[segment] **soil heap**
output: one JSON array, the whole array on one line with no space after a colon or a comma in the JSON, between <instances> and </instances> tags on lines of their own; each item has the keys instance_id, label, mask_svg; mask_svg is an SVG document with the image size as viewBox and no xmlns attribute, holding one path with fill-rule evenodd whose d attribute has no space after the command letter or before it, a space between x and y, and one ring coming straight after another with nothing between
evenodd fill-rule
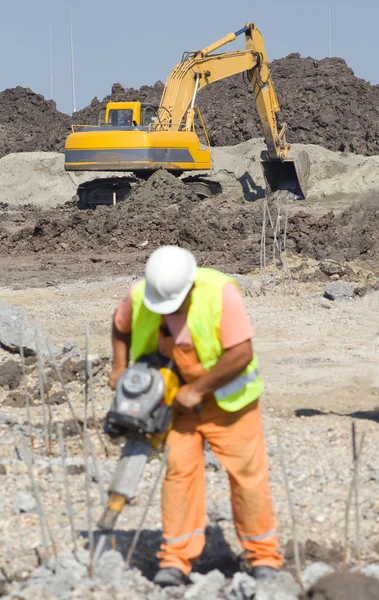
<instances>
[{"instance_id":1,"label":"soil heap","mask_svg":"<svg viewBox=\"0 0 379 600\"><path fill-rule=\"evenodd\" d=\"M200 264L214 265L229 272L245 273L260 266L262 219L262 201L251 202L235 199L233 195L224 194L202 201L179 180L162 169L139 185L127 199L114 207L99 207L95 210L81 210L69 204L57 209L41 211L37 208L27 207L20 211L11 209L3 214L0 226L0 254L69 253L96 251L121 253L126 260L140 256L142 263L147 253L164 244L177 244L190 249L197 255ZM362 260L375 267L379 252L379 202L354 204L339 216L331 212L320 217L313 216L300 211L288 218L286 247L293 253L321 260L328 258L340 261ZM268 260L272 257L273 233L271 229L266 232L266 248ZM275 205L271 209L274 222L276 222Z\"/></svg>"},{"instance_id":2,"label":"soil heap","mask_svg":"<svg viewBox=\"0 0 379 600\"><path fill-rule=\"evenodd\" d=\"M309 58L301 58L299 54L291 54L286 57L272 62L272 73L281 108L280 119L288 123L288 137L291 143L317 144L334 151L352 152L364 155L379 154L379 88L357 77L342 58L326 58L320 61ZM234 145L252 138L261 137L262 131L250 85L245 83L241 74L203 88L198 96L198 102L209 134L213 144L219 146ZM74 115L74 123L95 123L99 109L109 101L136 100L158 102L164 87L161 81L153 86L144 86L139 90L132 88L123 88L119 83L113 86L112 93L101 101L95 98L89 106Z\"/></svg>"},{"instance_id":3,"label":"soil heap","mask_svg":"<svg viewBox=\"0 0 379 600\"><path fill-rule=\"evenodd\" d=\"M28 88L18 87L0 92L0 158L5 155L14 152L37 151L63 151L65 140L71 125L70 117L57 111L55 102L51 100L45 100L43 96L35 93Z\"/></svg>"},{"instance_id":4,"label":"soil heap","mask_svg":"<svg viewBox=\"0 0 379 600\"><path fill-rule=\"evenodd\" d=\"M280 120L288 122L288 136L291 142L318 144L334 151L347 151L365 155L379 154L379 87L357 78L342 58L328 58L318 61L311 58L302 58L297 53L272 62L272 72L282 111ZM0 157L11 152L42 150L63 151L65 138L70 129L71 118L57 111L54 101L49 101L27 88L18 87L0 92ZM199 93L198 100L213 145L234 145L249 139L263 136L250 85L245 83L241 74L207 87ZM163 89L163 83L159 81L153 86L143 86L139 89L125 88L119 83L113 85L111 94L101 101L94 98L89 106L73 115L72 123L96 123L99 110L110 100L120 100L159 102Z\"/></svg>"}]
</instances>

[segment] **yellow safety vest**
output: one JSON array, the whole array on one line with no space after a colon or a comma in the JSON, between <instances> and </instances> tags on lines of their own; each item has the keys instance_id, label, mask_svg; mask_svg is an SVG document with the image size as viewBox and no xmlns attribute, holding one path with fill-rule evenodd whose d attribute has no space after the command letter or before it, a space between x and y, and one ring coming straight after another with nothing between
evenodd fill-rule
<instances>
[{"instance_id":1,"label":"yellow safety vest","mask_svg":"<svg viewBox=\"0 0 379 600\"><path fill-rule=\"evenodd\" d=\"M206 268L197 268L194 288L192 292L191 302L187 318L187 322L197 354L204 369L208 371L216 364L223 353L220 337L220 324L222 308L222 289L226 283L231 282L237 285L234 279L214 269ZM159 330L161 323L161 315L153 312L146 308L143 302L145 287L145 279L136 288L132 295L132 319L131 352L132 358L135 362L142 355L156 352L158 348ZM229 412L235 412L243 408L260 397L263 391L263 382L259 374L257 357L254 355L253 359L244 371L233 381L219 389L214 394L218 405L223 409Z\"/></svg>"}]
</instances>

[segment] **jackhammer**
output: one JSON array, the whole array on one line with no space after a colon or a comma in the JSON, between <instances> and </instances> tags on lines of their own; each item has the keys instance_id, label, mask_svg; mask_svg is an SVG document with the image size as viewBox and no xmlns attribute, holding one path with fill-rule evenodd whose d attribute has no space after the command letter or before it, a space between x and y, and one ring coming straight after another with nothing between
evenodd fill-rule
<instances>
[{"instance_id":1,"label":"jackhammer","mask_svg":"<svg viewBox=\"0 0 379 600\"><path fill-rule=\"evenodd\" d=\"M173 363L158 353L141 356L137 362L127 368L118 381L111 407L106 416L105 431L111 438L126 437L127 441L122 450L120 458L109 489L107 506L98 524L101 534L95 547L94 562L98 559L105 549L108 537L114 528L118 517L127 503L136 496L138 485L142 477L148 459L152 452L162 449L172 422L172 404L181 382ZM128 555L130 561L131 551ZM163 462L160 474L164 466Z\"/></svg>"}]
</instances>

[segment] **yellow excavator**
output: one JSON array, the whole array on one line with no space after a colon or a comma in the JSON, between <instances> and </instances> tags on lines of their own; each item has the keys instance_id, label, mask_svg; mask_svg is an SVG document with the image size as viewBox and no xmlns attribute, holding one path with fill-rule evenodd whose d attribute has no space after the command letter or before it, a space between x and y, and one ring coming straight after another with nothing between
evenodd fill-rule
<instances>
[{"instance_id":1,"label":"yellow excavator","mask_svg":"<svg viewBox=\"0 0 379 600\"><path fill-rule=\"evenodd\" d=\"M73 125L73 131L66 140L65 157L65 170L70 171L130 172L131 177L106 177L87 182L77 190L82 206L116 203L128 194L134 182L140 178L146 178L156 170L163 168L178 176L190 171L205 175L211 168L210 143L200 111L196 104L197 93L205 86L239 73L245 73L251 85L262 126L267 150L261 157L267 196L282 189L299 198L306 197L309 172L309 157L305 151L299 152L295 160L290 157L290 146L286 139L286 123L279 127L277 117L280 108L271 75L262 35L252 22L235 33L231 33L202 50L186 53L170 73L159 105L135 102L123 102L109 103L106 108L104 122L99 121L97 126L87 125ZM189 177L188 182L202 197L221 192L221 185L208 179ZM220 48L233 41L241 34L245 34L245 50L213 54ZM195 129L196 114L207 143L202 145Z\"/></svg>"}]
</instances>

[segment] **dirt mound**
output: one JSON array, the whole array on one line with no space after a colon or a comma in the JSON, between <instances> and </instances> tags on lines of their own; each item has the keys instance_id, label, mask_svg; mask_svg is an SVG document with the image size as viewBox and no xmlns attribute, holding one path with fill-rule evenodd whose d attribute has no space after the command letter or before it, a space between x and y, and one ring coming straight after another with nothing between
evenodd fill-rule
<instances>
[{"instance_id":1,"label":"dirt mound","mask_svg":"<svg viewBox=\"0 0 379 600\"><path fill-rule=\"evenodd\" d=\"M28 88L18 87L0 92L0 157L13 152L20 152L40 150L45 151L63 151L65 139L70 129L71 123L70 117L57 111L55 102L51 100L45 100L43 96L35 93Z\"/></svg>"},{"instance_id":2,"label":"dirt mound","mask_svg":"<svg viewBox=\"0 0 379 600\"><path fill-rule=\"evenodd\" d=\"M337 600L341 599L346 600L376 600L379 596L379 582L375 579L359 573L333 573L317 582L311 589L305 597L314 600Z\"/></svg>"},{"instance_id":3,"label":"dirt mound","mask_svg":"<svg viewBox=\"0 0 379 600\"><path fill-rule=\"evenodd\" d=\"M379 154L379 87L358 78L342 59L336 58L317 61L311 58L301 58L298 53L272 62L273 76L282 110L281 119L287 121L289 128L289 139L293 142L318 144L332 150L348 151L366 155ZM54 102L25 88L8 89L0 93L0 157L11 152L30 151L62 151L71 123L96 123L99 110L110 100L120 100L159 102L163 89L163 83L159 81L154 86L143 86L139 89L125 88L120 84L114 84L110 95L100 101L95 97L89 106L70 117L57 111ZM205 88L198 96L198 102L214 145L234 145L246 140L263 136L250 87L244 83L242 76L238 75Z\"/></svg>"},{"instance_id":4,"label":"dirt mound","mask_svg":"<svg viewBox=\"0 0 379 600\"><path fill-rule=\"evenodd\" d=\"M288 124L288 137L292 143L318 144L332 150L353 152L365 155L377 154L379 150L379 88L355 76L344 60L337 58L328 58L318 61L311 58L301 58L298 53L272 62L272 73L281 108L280 119ZM240 75L215 84L204 89L198 99L208 129L217 145L232 145L262 134L251 90L242 82Z\"/></svg>"},{"instance_id":5,"label":"dirt mound","mask_svg":"<svg viewBox=\"0 0 379 600\"><path fill-rule=\"evenodd\" d=\"M329 258L339 261L352 261L356 259L360 259L374 262L379 253L379 202L372 201L351 206L340 215L335 215L332 211L318 218L301 211L289 219L287 232L288 240L287 247L296 253L315 257L319 260Z\"/></svg>"},{"instance_id":6,"label":"dirt mound","mask_svg":"<svg viewBox=\"0 0 379 600\"><path fill-rule=\"evenodd\" d=\"M198 255L200 264L214 265L235 273L245 273L259 266L262 223L262 201L248 202L231 195L225 194L203 201L186 189L183 183L164 171L156 172L147 182L142 182L129 197L114 208L100 207L93 211L83 211L68 205L54 210L42 211L37 208L26 208L22 211L8 210L0 226L0 254L8 254L92 252L117 252L127 259L129 254L147 253L164 244L176 244L189 248ZM379 203L366 203L354 205L337 217L332 211L320 218L301 212L289 217L287 227L287 249L297 254L314 257L319 260L330 258L334 260L349 261L357 259L368 261L374 265L379 255ZM266 233L267 256L272 257L273 232L269 229ZM275 206L271 206L272 214L275 220Z\"/></svg>"},{"instance_id":7,"label":"dirt mound","mask_svg":"<svg viewBox=\"0 0 379 600\"><path fill-rule=\"evenodd\" d=\"M106 106L107 102L127 101L134 102L134 101L159 103L164 87L164 85L160 80L152 86L144 85L140 89L130 88L125 88L119 83L115 83L112 87L111 93L100 102L96 96L92 101L90 105L79 111L73 114L73 122L79 124L96 124L99 111Z\"/></svg>"},{"instance_id":8,"label":"dirt mound","mask_svg":"<svg viewBox=\"0 0 379 600\"><path fill-rule=\"evenodd\" d=\"M292 54L286 57L272 62L272 73L282 111L280 115L281 120L287 122L289 128L288 137L292 143L318 144L330 150L352 152L364 155L379 154L379 87L357 78L342 58L328 58L318 61L311 58L301 58L299 54ZM244 83L242 76L238 75L205 88L198 94L198 101L210 136L216 146L234 145L252 138L261 137L262 131L250 86ZM153 86L144 86L139 90L132 88L123 88L119 83L113 86L112 93L101 102L95 97L91 105L74 115L74 123L96 123L98 110L110 100L126 100L159 101L164 86L160 81Z\"/></svg>"}]
</instances>

